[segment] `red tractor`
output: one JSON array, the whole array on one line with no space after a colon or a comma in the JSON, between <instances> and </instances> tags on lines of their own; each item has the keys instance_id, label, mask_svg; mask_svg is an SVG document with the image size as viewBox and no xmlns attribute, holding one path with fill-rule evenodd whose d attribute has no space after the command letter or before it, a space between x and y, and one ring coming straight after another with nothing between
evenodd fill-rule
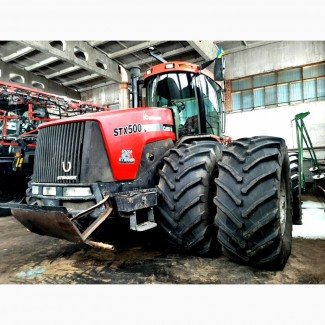
<instances>
[{"instance_id":1,"label":"red tractor","mask_svg":"<svg viewBox=\"0 0 325 325\"><path fill-rule=\"evenodd\" d=\"M145 71L143 85L146 94L142 106L123 110L96 113L40 124L33 174L27 193L27 204L12 204L10 208L15 218L35 233L94 245L94 231L108 218L128 218L130 230L144 231L158 226L160 232L170 245L182 252L202 256L217 256L221 253L239 263L270 269L283 269L291 252L292 212L292 201L290 187L290 164L284 139L268 136L261 136L240 139L228 143L223 135L225 122L224 101L224 90L222 86L222 59L216 58L215 63L215 76L203 67L187 62L163 62ZM133 93L134 103L141 102L138 89L134 86ZM139 85L138 76L134 74L132 84Z\"/></svg>"}]
</instances>

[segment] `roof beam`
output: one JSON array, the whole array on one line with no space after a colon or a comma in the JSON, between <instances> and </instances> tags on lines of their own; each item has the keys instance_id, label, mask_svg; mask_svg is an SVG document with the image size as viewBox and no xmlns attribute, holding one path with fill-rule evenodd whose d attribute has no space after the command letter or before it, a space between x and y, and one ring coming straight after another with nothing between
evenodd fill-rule
<instances>
[{"instance_id":1,"label":"roof beam","mask_svg":"<svg viewBox=\"0 0 325 325\"><path fill-rule=\"evenodd\" d=\"M93 79L97 78L100 75L96 74L90 74L92 75L88 75L80 78L65 82L62 83L63 86L68 86L76 84Z\"/></svg>"},{"instance_id":2,"label":"roof beam","mask_svg":"<svg viewBox=\"0 0 325 325\"><path fill-rule=\"evenodd\" d=\"M51 57L46 59L31 65L24 68L25 70L30 71L37 69L46 65L50 64L59 60L59 59L55 57Z\"/></svg>"},{"instance_id":3,"label":"roof beam","mask_svg":"<svg viewBox=\"0 0 325 325\"><path fill-rule=\"evenodd\" d=\"M73 67L69 67L65 69L61 70L51 74L43 76L47 79L51 79L68 73L81 69L79 66L71 66Z\"/></svg>"},{"instance_id":4,"label":"roof beam","mask_svg":"<svg viewBox=\"0 0 325 325\"><path fill-rule=\"evenodd\" d=\"M55 94L59 96L66 96L75 99L80 100L80 94L76 91L57 83L37 75L32 72L27 71L17 67L11 63L7 63L0 61L1 79L3 81L26 87L37 90L33 85L33 83L38 82L44 84L44 88L43 91ZM15 74L20 76L24 78L25 82L24 84L18 84L11 80L11 74Z\"/></svg>"},{"instance_id":5,"label":"roof beam","mask_svg":"<svg viewBox=\"0 0 325 325\"><path fill-rule=\"evenodd\" d=\"M158 45L165 42L166 41L148 41L125 49L118 51L114 52L116 53L109 54L109 57L112 59L126 55L136 53L134 52L140 51L149 47L152 46Z\"/></svg>"},{"instance_id":6,"label":"roof beam","mask_svg":"<svg viewBox=\"0 0 325 325\"><path fill-rule=\"evenodd\" d=\"M163 58L167 58L176 55L192 51L194 49L190 46L185 47L167 52L165 52L162 56ZM132 66L137 65L151 64L153 59L152 57L147 57L149 58L141 60L128 64L124 65L124 68L127 69L131 68Z\"/></svg>"},{"instance_id":7,"label":"roof beam","mask_svg":"<svg viewBox=\"0 0 325 325\"><path fill-rule=\"evenodd\" d=\"M246 51L246 50L261 46L264 46L268 44L279 42L280 41L259 41L249 44L245 45L247 46L242 46L234 48L227 50L225 50L225 55L226 55L237 52L242 51Z\"/></svg>"},{"instance_id":8,"label":"roof beam","mask_svg":"<svg viewBox=\"0 0 325 325\"><path fill-rule=\"evenodd\" d=\"M55 57L59 59L80 67L93 73L95 73L109 80L120 83L121 81L118 64L103 53L99 51L84 41L66 41L65 43L66 45L64 50L57 49L51 46L49 41L19 41L26 45ZM75 55L76 49L85 53L86 60L79 58ZM99 68L96 64L98 61L104 64L107 68L106 70Z\"/></svg>"},{"instance_id":9,"label":"roof beam","mask_svg":"<svg viewBox=\"0 0 325 325\"><path fill-rule=\"evenodd\" d=\"M108 82L100 83L95 85L82 88L77 89L78 92L84 92L90 90L91 90L102 87L108 86L114 84L114 82L110 81Z\"/></svg>"},{"instance_id":10,"label":"roof beam","mask_svg":"<svg viewBox=\"0 0 325 325\"><path fill-rule=\"evenodd\" d=\"M217 45L212 41L188 41L189 44L206 60L211 60L215 58L216 58L217 53L218 49Z\"/></svg>"},{"instance_id":11,"label":"roof beam","mask_svg":"<svg viewBox=\"0 0 325 325\"><path fill-rule=\"evenodd\" d=\"M109 43L108 42L107 40L96 40L92 41L88 41L89 45L93 46L94 47L101 45L105 43Z\"/></svg>"},{"instance_id":12,"label":"roof beam","mask_svg":"<svg viewBox=\"0 0 325 325\"><path fill-rule=\"evenodd\" d=\"M2 58L2 62L3 61L7 63L14 60L31 52L35 50L33 48L28 46L9 55Z\"/></svg>"}]
</instances>

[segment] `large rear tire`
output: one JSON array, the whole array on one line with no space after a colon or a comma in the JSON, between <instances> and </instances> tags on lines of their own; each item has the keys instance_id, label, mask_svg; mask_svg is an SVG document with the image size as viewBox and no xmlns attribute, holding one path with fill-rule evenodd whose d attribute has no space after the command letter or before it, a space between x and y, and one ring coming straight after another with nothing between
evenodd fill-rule
<instances>
[{"instance_id":1,"label":"large rear tire","mask_svg":"<svg viewBox=\"0 0 325 325\"><path fill-rule=\"evenodd\" d=\"M217 162L221 156L220 144L214 141L204 141L202 140L189 143L184 143L175 148L170 150L169 154L165 157L163 168L159 171L160 177L158 188L158 216L157 220L158 226L163 236L171 246L182 252L202 256L215 256L220 255L221 251L217 239L217 228L214 222L216 212L216 208L213 203L213 199L216 193L216 189L214 179L217 175Z\"/></svg>"},{"instance_id":2,"label":"large rear tire","mask_svg":"<svg viewBox=\"0 0 325 325\"><path fill-rule=\"evenodd\" d=\"M216 223L219 228L218 239L222 247L223 254L236 262L265 269L283 269L291 252L292 228L292 203L290 187L290 168L286 145L284 139L273 137L261 137L244 138L229 144L228 148L224 150L222 159L219 163L219 175L216 180L217 188L217 195L214 201L217 207Z\"/></svg>"},{"instance_id":3,"label":"large rear tire","mask_svg":"<svg viewBox=\"0 0 325 325\"><path fill-rule=\"evenodd\" d=\"M292 218L293 224L300 225L302 225L302 219L301 198L300 177L300 170L299 166L298 153L296 152L291 152L293 153L289 153L290 166L291 176L291 188L292 198L293 214Z\"/></svg>"}]
</instances>

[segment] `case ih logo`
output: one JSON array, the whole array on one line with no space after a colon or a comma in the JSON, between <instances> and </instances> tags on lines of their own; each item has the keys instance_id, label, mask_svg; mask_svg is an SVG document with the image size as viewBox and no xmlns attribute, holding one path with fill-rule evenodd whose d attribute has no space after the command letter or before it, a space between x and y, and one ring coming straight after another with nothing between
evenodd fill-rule
<instances>
[{"instance_id":1,"label":"case ih logo","mask_svg":"<svg viewBox=\"0 0 325 325\"><path fill-rule=\"evenodd\" d=\"M143 120L162 120L162 117L160 116L150 116L145 113L147 112L143 112Z\"/></svg>"},{"instance_id":2,"label":"case ih logo","mask_svg":"<svg viewBox=\"0 0 325 325\"><path fill-rule=\"evenodd\" d=\"M124 164L134 164L135 162L135 158L134 160L132 150L122 150L122 154L120 158L119 159L119 163Z\"/></svg>"},{"instance_id":3,"label":"case ih logo","mask_svg":"<svg viewBox=\"0 0 325 325\"><path fill-rule=\"evenodd\" d=\"M77 180L77 176L75 175L65 176L67 175L59 175L58 177L57 175L57 180ZM62 161L62 168L65 173L67 173L71 171L71 162L69 161L68 160L67 165L65 161Z\"/></svg>"},{"instance_id":4,"label":"case ih logo","mask_svg":"<svg viewBox=\"0 0 325 325\"><path fill-rule=\"evenodd\" d=\"M62 161L62 165L63 171L67 173L68 172L71 170L71 163L69 160L67 163L67 168L65 165L65 161Z\"/></svg>"}]
</instances>

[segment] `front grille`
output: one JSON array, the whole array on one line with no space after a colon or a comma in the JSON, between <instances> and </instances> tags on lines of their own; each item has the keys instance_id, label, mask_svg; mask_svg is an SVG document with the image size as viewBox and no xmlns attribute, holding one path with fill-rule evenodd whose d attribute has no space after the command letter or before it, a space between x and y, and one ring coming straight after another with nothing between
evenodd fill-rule
<instances>
[{"instance_id":1,"label":"front grille","mask_svg":"<svg viewBox=\"0 0 325 325\"><path fill-rule=\"evenodd\" d=\"M81 165L83 141L85 129L85 122L80 122L76 123L71 123L61 124L43 128L39 130L36 149L33 179L34 182L49 183L78 183L80 180L80 169Z\"/></svg>"}]
</instances>

